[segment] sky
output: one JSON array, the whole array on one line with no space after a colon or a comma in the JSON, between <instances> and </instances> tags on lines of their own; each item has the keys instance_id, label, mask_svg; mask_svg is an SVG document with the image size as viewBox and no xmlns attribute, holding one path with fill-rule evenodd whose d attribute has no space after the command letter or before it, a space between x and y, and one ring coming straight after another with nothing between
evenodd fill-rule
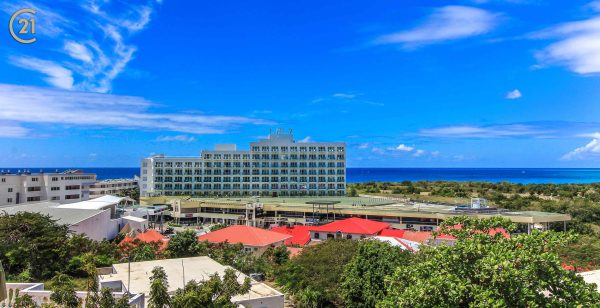
<instances>
[{"instance_id":1,"label":"sky","mask_svg":"<svg viewBox=\"0 0 600 308\"><path fill-rule=\"evenodd\" d=\"M135 167L149 155L194 156L218 143L235 143L243 149L275 128L293 129L297 141L346 141L348 167L569 167L600 168L600 1L471 0L439 1L410 0L334 1L125 1L103 0L69 1L17 1L0 2L0 24L7 24L12 14L22 8L35 9L36 43L22 44L12 39L8 29L0 32L0 166L4 168L31 167Z\"/></svg>"}]
</instances>

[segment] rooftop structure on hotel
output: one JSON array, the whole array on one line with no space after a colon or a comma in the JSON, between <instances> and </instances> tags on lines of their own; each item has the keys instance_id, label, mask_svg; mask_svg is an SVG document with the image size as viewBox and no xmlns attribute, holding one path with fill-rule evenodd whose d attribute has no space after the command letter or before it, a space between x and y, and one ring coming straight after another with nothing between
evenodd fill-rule
<instances>
[{"instance_id":1,"label":"rooftop structure on hotel","mask_svg":"<svg viewBox=\"0 0 600 308\"><path fill-rule=\"evenodd\" d=\"M291 129L287 134L281 128L269 134L268 138L250 143L250 150L238 150L236 145L228 144L216 145L214 150L202 150L199 157L173 157L158 155L143 159L141 163L141 177L140 188L142 196L209 195L251 196L256 195L281 196L311 195L318 196L338 196L346 194L346 145L341 142L295 142Z\"/></svg>"},{"instance_id":2,"label":"rooftop structure on hotel","mask_svg":"<svg viewBox=\"0 0 600 308\"><path fill-rule=\"evenodd\" d=\"M146 302L149 298L150 286L149 274L154 267L161 266L167 274L169 287L168 292L172 295L178 288L183 288L184 284L192 280L199 281L204 281L216 273L223 277L226 269L231 267L223 265L206 256L198 257L173 259L115 264L111 267L100 269L99 282L100 289L106 287L116 291L127 292L134 294L145 294ZM243 307L263 308L281 308L284 304L284 295L265 284L251 280L251 290L246 294L234 296L232 302ZM247 276L237 270L238 281L242 283Z\"/></svg>"}]
</instances>

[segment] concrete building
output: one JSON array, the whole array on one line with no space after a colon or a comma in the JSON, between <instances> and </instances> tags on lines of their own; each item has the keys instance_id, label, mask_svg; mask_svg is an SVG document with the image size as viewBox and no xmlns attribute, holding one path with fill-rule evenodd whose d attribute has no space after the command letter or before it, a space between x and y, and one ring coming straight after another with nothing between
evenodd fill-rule
<instances>
[{"instance_id":1,"label":"concrete building","mask_svg":"<svg viewBox=\"0 0 600 308\"><path fill-rule=\"evenodd\" d=\"M45 289L44 283L7 283L7 291L15 295L17 291L20 296L27 295L31 296L34 302L39 306L51 303L50 298L52 291ZM130 294L129 302L129 306L133 308L145 308L145 299L144 294ZM76 296L81 302L83 307L85 307L85 301L88 296L88 291L76 291ZM11 307L14 303L14 295L13 298L0 301L0 307ZM125 292L113 292L112 294L115 299L119 299L125 295Z\"/></svg>"},{"instance_id":2,"label":"concrete building","mask_svg":"<svg viewBox=\"0 0 600 308\"><path fill-rule=\"evenodd\" d=\"M77 234L84 234L91 239L99 241L105 239L109 240L115 238L118 233L124 225L123 220L118 217L116 209L119 204L126 201L126 198L120 198L112 196L105 196L97 199L68 204L60 204L56 202L45 201L28 203L12 206L8 206L0 207L0 213L13 214L24 212L38 213L49 216L60 224L65 224L69 226L69 230ZM129 222L126 219L125 224Z\"/></svg>"},{"instance_id":3,"label":"concrete building","mask_svg":"<svg viewBox=\"0 0 600 308\"><path fill-rule=\"evenodd\" d=\"M139 262L132 262L129 267L128 263L115 264L109 268L99 269L99 289L106 287L118 292L128 291L134 294L145 294L146 303L149 298L150 286L149 276L153 268L159 266L163 267L167 275L169 285L168 292L173 295L177 289L183 288L184 284L192 280L198 281L204 281L216 273L223 277L226 269L231 267L222 265L207 256ZM261 308L284 308L284 295L266 284L251 280L251 290L246 294L234 296L231 301L237 305L244 307ZM238 280L241 284L247 276L240 272L236 272Z\"/></svg>"},{"instance_id":4,"label":"concrete building","mask_svg":"<svg viewBox=\"0 0 600 308\"><path fill-rule=\"evenodd\" d=\"M121 192L126 190L138 188L138 179L134 178L135 179L116 179L104 180L94 183L89 186L89 198L91 199L99 197L106 195L117 195Z\"/></svg>"},{"instance_id":5,"label":"concrete building","mask_svg":"<svg viewBox=\"0 0 600 308\"><path fill-rule=\"evenodd\" d=\"M70 170L60 173L38 173L22 172L12 173L4 171L0 172L0 205L14 205L28 202L47 201L45 200L61 203L70 203L77 202L89 199L89 189L92 184L96 182L96 175L76 170Z\"/></svg>"},{"instance_id":6,"label":"concrete building","mask_svg":"<svg viewBox=\"0 0 600 308\"><path fill-rule=\"evenodd\" d=\"M286 133L278 128L265 139L250 143L250 150L238 150L236 145L228 144L216 145L214 150L202 150L199 157L171 157L159 155L143 159L141 163L141 179L140 184L141 196L182 195L247 195L289 196L304 195L325 196L346 195L346 145L341 142L295 142L292 132Z\"/></svg>"}]
</instances>

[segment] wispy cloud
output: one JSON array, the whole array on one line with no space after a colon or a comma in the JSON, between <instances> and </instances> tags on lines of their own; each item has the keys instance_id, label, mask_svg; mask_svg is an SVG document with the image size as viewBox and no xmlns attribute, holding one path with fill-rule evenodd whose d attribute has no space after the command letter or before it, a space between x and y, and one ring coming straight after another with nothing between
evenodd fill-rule
<instances>
[{"instance_id":1,"label":"wispy cloud","mask_svg":"<svg viewBox=\"0 0 600 308\"><path fill-rule=\"evenodd\" d=\"M300 143L305 143L314 142L314 140L309 136L306 137L298 141Z\"/></svg>"},{"instance_id":2,"label":"wispy cloud","mask_svg":"<svg viewBox=\"0 0 600 308\"><path fill-rule=\"evenodd\" d=\"M156 141L161 142L173 142L173 141L190 143L191 142L195 142L196 140L197 139L193 136L185 135L176 135L172 136L161 136L157 137Z\"/></svg>"},{"instance_id":3,"label":"wispy cloud","mask_svg":"<svg viewBox=\"0 0 600 308\"><path fill-rule=\"evenodd\" d=\"M419 27L408 30L383 35L375 39L373 43L377 45L390 44L401 44L405 47L414 47L432 44L452 40L462 39L480 35L490 32L496 24L498 15L479 8L464 6L447 6L436 9Z\"/></svg>"},{"instance_id":4,"label":"wispy cloud","mask_svg":"<svg viewBox=\"0 0 600 308\"><path fill-rule=\"evenodd\" d=\"M11 62L16 66L26 69L37 71L46 75L44 80L55 87L63 89L72 89L73 87L74 80L72 71L67 69L53 61L43 60L31 57L11 57Z\"/></svg>"},{"instance_id":5,"label":"wispy cloud","mask_svg":"<svg viewBox=\"0 0 600 308\"><path fill-rule=\"evenodd\" d=\"M576 160L583 160L593 158L600 158L600 140L599 138L595 138L585 145L577 148L567 153L561 157L561 160L567 161ZM594 135L600 137L600 132Z\"/></svg>"},{"instance_id":6,"label":"wispy cloud","mask_svg":"<svg viewBox=\"0 0 600 308\"><path fill-rule=\"evenodd\" d=\"M385 104L378 102L373 101L363 98L364 94L360 93L348 92L339 92L323 97L319 97L312 100L312 104L325 103L348 104L362 104L381 107Z\"/></svg>"},{"instance_id":7,"label":"wispy cloud","mask_svg":"<svg viewBox=\"0 0 600 308\"><path fill-rule=\"evenodd\" d=\"M170 131L196 134L223 133L227 130L242 125L274 125L272 121L249 117L214 115L207 115L196 112L176 113L161 113L156 111L156 104L137 96L122 96L96 93L69 91L35 87L0 84L0 121L9 121L13 123L60 124L88 127L105 127L121 129L142 129L152 131ZM18 130L12 130L12 135L24 131Z\"/></svg>"},{"instance_id":8,"label":"wispy cloud","mask_svg":"<svg viewBox=\"0 0 600 308\"><path fill-rule=\"evenodd\" d=\"M505 125L478 126L466 125L447 126L435 128L423 129L419 131L418 135L425 137L448 138L492 138L509 137L532 136L541 136L546 135L552 132L551 130L545 129L531 125L519 124L509 124Z\"/></svg>"},{"instance_id":9,"label":"wispy cloud","mask_svg":"<svg viewBox=\"0 0 600 308\"><path fill-rule=\"evenodd\" d=\"M513 99L518 99L522 97L522 94L520 90L519 89L515 89L513 90L508 92L505 96L506 99L515 100Z\"/></svg>"},{"instance_id":10,"label":"wispy cloud","mask_svg":"<svg viewBox=\"0 0 600 308\"><path fill-rule=\"evenodd\" d=\"M46 82L58 88L105 93L111 90L113 81L122 73L133 58L137 48L130 41L133 36L147 27L158 5L157 1L143 0L132 3L98 0L91 0L82 2L63 2L62 10L55 9L52 1L40 1L34 5L28 2L5 3L0 5L0 10L11 15L17 7L34 7L39 13L38 34L53 37L45 51L46 57L35 57L20 49L8 59L11 64L43 74Z\"/></svg>"},{"instance_id":11,"label":"wispy cloud","mask_svg":"<svg viewBox=\"0 0 600 308\"><path fill-rule=\"evenodd\" d=\"M600 73L600 16L596 15L588 19L564 23L533 34L530 36L535 39L554 39L555 41L536 54L537 59L544 65L561 65L578 74L585 74Z\"/></svg>"},{"instance_id":12,"label":"wispy cloud","mask_svg":"<svg viewBox=\"0 0 600 308\"><path fill-rule=\"evenodd\" d=\"M414 147L408 146L404 144L401 144L396 147L396 150L402 151L409 152L414 150Z\"/></svg>"},{"instance_id":13,"label":"wispy cloud","mask_svg":"<svg viewBox=\"0 0 600 308\"><path fill-rule=\"evenodd\" d=\"M0 138L19 138L28 136L29 130L23 127L16 125L12 124L2 123L0 121Z\"/></svg>"}]
</instances>

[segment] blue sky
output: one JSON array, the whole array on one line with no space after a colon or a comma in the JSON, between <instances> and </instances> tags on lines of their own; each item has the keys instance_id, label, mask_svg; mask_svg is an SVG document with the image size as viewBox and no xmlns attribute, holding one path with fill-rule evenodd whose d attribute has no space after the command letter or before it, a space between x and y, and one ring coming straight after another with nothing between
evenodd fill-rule
<instances>
[{"instance_id":1,"label":"blue sky","mask_svg":"<svg viewBox=\"0 0 600 308\"><path fill-rule=\"evenodd\" d=\"M53 1L5 1L0 6L1 23L7 23L12 13L23 7L36 9L37 42L27 45L18 44L7 31L0 36L0 167L137 167L140 159L155 153L190 156L217 143L235 143L246 149L249 142L268 134L270 128L293 128L297 140L336 141L348 142L348 167L600 167L600 2L580 1L255 1Z\"/></svg>"}]
</instances>

